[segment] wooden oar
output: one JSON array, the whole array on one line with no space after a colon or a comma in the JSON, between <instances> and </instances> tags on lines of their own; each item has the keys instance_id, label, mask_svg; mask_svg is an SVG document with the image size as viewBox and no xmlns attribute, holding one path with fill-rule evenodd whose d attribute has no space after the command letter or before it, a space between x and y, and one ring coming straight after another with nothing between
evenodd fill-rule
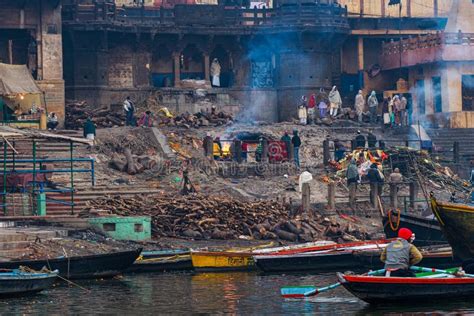
<instances>
[{"instance_id":1,"label":"wooden oar","mask_svg":"<svg viewBox=\"0 0 474 316\"><path fill-rule=\"evenodd\" d=\"M429 268L414 266L413 265L410 269L415 272L428 272L446 274L450 274L452 275L456 273L458 271L442 270L433 268ZM474 277L474 275L472 274L464 274L461 276L470 277Z\"/></svg>"},{"instance_id":2,"label":"wooden oar","mask_svg":"<svg viewBox=\"0 0 474 316\"><path fill-rule=\"evenodd\" d=\"M315 286L289 286L281 288L281 295L285 298L301 298L318 295L320 293L328 291L338 287L342 284L339 282L327 286L318 288ZM385 272L385 268L380 270L377 270L368 272L367 275L373 275L382 274Z\"/></svg>"}]
</instances>

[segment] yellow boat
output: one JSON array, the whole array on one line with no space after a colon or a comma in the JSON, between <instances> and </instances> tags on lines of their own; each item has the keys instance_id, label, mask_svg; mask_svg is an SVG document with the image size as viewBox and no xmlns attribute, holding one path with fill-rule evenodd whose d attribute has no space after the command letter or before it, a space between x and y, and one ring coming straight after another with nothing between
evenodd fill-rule
<instances>
[{"instance_id":1,"label":"yellow boat","mask_svg":"<svg viewBox=\"0 0 474 316\"><path fill-rule=\"evenodd\" d=\"M336 243L325 241L317 241L308 243L296 245L280 247L272 247L274 242L267 244L253 247L243 248L233 248L221 251L197 250L191 250L191 258L193 266L196 271L248 271L257 270L253 257L255 255L294 249L299 249L308 247L323 246Z\"/></svg>"},{"instance_id":2,"label":"yellow boat","mask_svg":"<svg viewBox=\"0 0 474 316\"><path fill-rule=\"evenodd\" d=\"M250 252L242 252L220 251L191 251L191 258L193 266L196 271L250 271L256 269L256 267L253 258L254 253Z\"/></svg>"}]
</instances>

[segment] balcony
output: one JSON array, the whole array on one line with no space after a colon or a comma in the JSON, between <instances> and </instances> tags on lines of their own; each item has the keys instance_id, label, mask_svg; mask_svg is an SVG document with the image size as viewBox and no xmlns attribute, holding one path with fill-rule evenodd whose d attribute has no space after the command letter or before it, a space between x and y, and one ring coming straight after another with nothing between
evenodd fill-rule
<instances>
[{"instance_id":1,"label":"balcony","mask_svg":"<svg viewBox=\"0 0 474 316\"><path fill-rule=\"evenodd\" d=\"M347 16L347 10L338 5L328 4L300 5L287 5L274 9L263 8L259 9L245 9L237 7L227 7L219 5L177 5L173 8L153 7L117 7L113 4L105 3L98 3L90 5L68 4L63 5L63 23L67 26L72 26L77 29L88 28L112 27L126 29L138 27L142 30L150 29L156 32L174 30L179 32L183 29L190 29L194 32L202 32L219 33L220 29L224 33L246 33L255 30L277 31L281 32L296 27L306 29L315 29L319 32L349 33L349 26Z\"/></svg>"},{"instance_id":2,"label":"balcony","mask_svg":"<svg viewBox=\"0 0 474 316\"><path fill-rule=\"evenodd\" d=\"M439 33L407 38L400 41L393 41L383 44L382 51L382 65L383 69L395 69L401 67L409 67L417 65L437 62L460 61L470 61L474 60L474 33L451 33L437 32Z\"/></svg>"}]
</instances>

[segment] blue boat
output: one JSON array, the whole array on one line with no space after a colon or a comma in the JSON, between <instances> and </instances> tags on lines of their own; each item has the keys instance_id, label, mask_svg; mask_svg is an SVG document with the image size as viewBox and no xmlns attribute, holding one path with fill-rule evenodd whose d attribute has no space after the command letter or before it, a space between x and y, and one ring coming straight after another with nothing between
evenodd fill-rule
<instances>
[{"instance_id":1,"label":"blue boat","mask_svg":"<svg viewBox=\"0 0 474 316\"><path fill-rule=\"evenodd\" d=\"M8 270L4 272L0 272L0 297L19 296L33 294L49 288L53 285L58 275L58 271L48 272L49 273L35 272L26 272L16 269L12 270Z\"/></svg>"}]
</instances>

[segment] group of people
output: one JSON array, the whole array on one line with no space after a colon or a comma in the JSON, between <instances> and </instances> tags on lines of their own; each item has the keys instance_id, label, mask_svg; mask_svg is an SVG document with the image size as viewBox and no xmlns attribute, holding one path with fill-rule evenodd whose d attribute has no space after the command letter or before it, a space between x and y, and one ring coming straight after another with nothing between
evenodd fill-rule
<instances>
[{"instance_id":1,"label":"group of people","mask_svg":"<svg viewBox=\"0 0 474 316\"><path fill-rule=\"evenodd\" d=\"M370 123L375 124L378 120L378 115L380 112L384 127L404 126L408 125L408 115L407 110L408 102L406 97L402 95L395 95L391 98L387 98L380 104L377 98L376 92L373 90L366 100L361 89L359 91L355 98L354 106L358 119L361 124L364 120L364 116L368 116Z\"/></svg>"},{"instance_id":2,"label":"group of people","mask_svg":"<svg viewBox=\"0 0 474 316\"><path fill-rule=\"evenodd\" d=\"M406 97L402 95L395 95L391 98L387 98L379 102L376 91L372 91L366 98L363 94L363 90L359 90L355 98L353 110L359 123L368 122L374 124L378 123L380 117L384 127L404 126L408 125L408 102ZM335 85L327 95L323 88L317 94L313 93L308 97L304 95L299 102L297 114L298 114L299 123L303 125L314 123L317 118L322 119L328 117L335 118L342 112L342 98L336 86Z\"/></svg>"},{"instance_id":3,"label":"group of people","mask_svg":"<svg viewBox=\"0 0 474 316\"><path fill-rule=\"evenodd\" d=\"M123 108L125 113L126 119L126 123L125 121L126 126L134 126L153 127L154 117L152 112L148 110L143 113L138 121L138 123L136 119L135 114L136 109L134 104L129 95L123 102Z\"/></svg>"},{"instance_id":4,"label":"group of people","mask_svg":"<svg viewBox=\"0 0 474 316\"><path fill-rule=\"evenodd\" d=\"M314 123L317 118L323 119L329 116L335 118L338 114L339 109L342 107L342 100L339 92L335 85L328 94L321 88L318 95L314 93L310 95L309 100L306 96L302 96L298 108L298 117L300 124L305 125L309 124ZM329 107L329 113L327 112Z\"/></svg>"}]
</instances>

